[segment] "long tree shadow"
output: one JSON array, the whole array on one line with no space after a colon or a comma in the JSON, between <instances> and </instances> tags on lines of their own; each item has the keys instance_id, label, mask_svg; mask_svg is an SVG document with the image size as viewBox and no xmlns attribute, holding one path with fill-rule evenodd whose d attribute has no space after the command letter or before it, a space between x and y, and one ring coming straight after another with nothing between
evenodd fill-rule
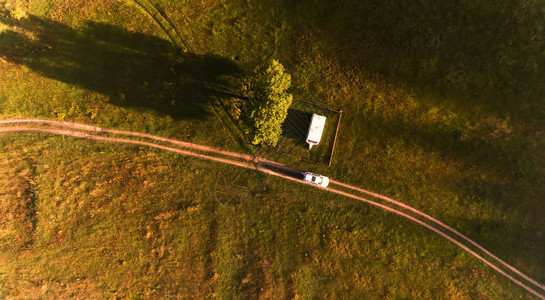
<instances>
[{"instance_id":1,"label":"long tree shadow","mask_svg":"<svg viewBox=\"0 0 545 300\"><path fill-rule=\"evenodd\" d=\"M184 53L166 40L153 36L126 30L109 24L88 21L82 27L75 29L54 21L31 15L21 20L16 20L10 17L8 11L0 12L0 21L12 28L0 33L0 55L3 59L23 65L47 77L107 95L112 103L119 106L148 108L178 118L202 118L207 112L205 105L215 97L227 97L236 94L234 84L243 72L234 62L219 56Z\"/></svg>"}]
</instances>

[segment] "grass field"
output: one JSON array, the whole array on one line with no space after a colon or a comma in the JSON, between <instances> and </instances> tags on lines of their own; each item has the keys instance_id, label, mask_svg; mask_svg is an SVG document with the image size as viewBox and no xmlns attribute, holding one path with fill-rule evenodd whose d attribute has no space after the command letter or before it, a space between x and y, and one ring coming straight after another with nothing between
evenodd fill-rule
<instances>
[{"instance_id":1,"label":"grass field","mask_svg":"<svg viewBox=\"0 0 545 300\"><path fill-rule=\"evenodd\" d=\"M456 227L538 281L545 282L545 151L545 118L542 82L545 53L543 4L538 1L458 1L339 1L146 1L146 7L159 7L155 20L132 1L90 1L0 0L0 118L35 117L83 122L111 128L146 132L240 152L251 152L400 199ZM409 222L354 201L253 172L182 157L145 148L114 145L36 134L0 136L0 296L24 298L106 297L153 298L168 296L204 298L382 298L527 299L528 294L446 241ZM244 77L271 58L279 59L293 77L293 96L345 111L331 168L294 160L275 152L249 146L240 130L237 107L242 100Z\"/></svg>"}]
</instances>

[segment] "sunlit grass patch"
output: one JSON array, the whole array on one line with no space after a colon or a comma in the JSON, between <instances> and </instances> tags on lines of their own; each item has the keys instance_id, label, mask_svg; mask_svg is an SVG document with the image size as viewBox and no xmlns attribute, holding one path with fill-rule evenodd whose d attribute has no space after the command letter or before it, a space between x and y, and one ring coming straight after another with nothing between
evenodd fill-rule
<instances>
[{"instance_id":1,"label":"sunlit grass patch","mask_svg":"<svg viewBox=\"0 0 545 300\"><path fill-rule=\"evenodd\" d=\"M28 1L26 36L22 37L1 26L0 114L2 119L30 117L61 119L111 128L146 132L240 152L249 151L277 159L291 166L315 172L394 197L419 208L457 228L543 283L543 177L542 77L538 67L543 61L541 31L540 3L458 3L456 7L437 1L386 3L379 1L356 2L292 1L155 1L195 53L192 57L164 51L172 44L155 21L124 1ZM442 239L417 226L362 204L270 176L137 147L128 147L39 134L1 135L0 162L9 161L0 171L3 220L12 213L23 217L16 220L27 225L25 214L15 212L26 206L25 190L34 190L37 223L30 243L15 245L17 230L26 227L10 223L0 254L0 294L15 297L159 298L164 297L288 298L303 297L340 298L480 298L499 299L524 298L528 295ZM344 111L332 167L327 168L284 156L241 147L223 121L230 117L213 111L221 103L236 121L242 99L227 97L194 106L196 82L213 74L226 62L248 72L271 58L279 59L293 77L293 96ZM328 124L316 155L327 155L331 130ZM35 161L35 177L31 175L28 159ZM307 145L302 144L300 154L310 156ZM305 114L317 111L299 107ZM239 87L233 83L233 95Z\"/></svg>"}]
</instances>

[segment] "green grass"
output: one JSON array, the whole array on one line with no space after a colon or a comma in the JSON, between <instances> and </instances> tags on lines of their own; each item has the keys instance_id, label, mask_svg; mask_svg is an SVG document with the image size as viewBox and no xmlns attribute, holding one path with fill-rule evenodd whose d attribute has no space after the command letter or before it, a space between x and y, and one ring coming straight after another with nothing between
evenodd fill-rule
<instances>
[{"instance_id":1,"label":"green grass","mask_svg":"<svg viewBox=\"0 0 545 300\"><path fill-rule=\"evenodd\" d=\"M0 282L4 296L69 296L69 290L79 288L76 295L126 296L156 297L169 293L182 296L209 296L213 293L222 298L254 297L267 294L273 298L310 294L335 297L365 294L372 297L441 297L444 293L467 294L468 282L488 277L487 285L470 287L491 298L513 295L504 288L511 285L485 268L474 266L475 261L438 237L406 221L374 209L294 183L289 183L257 173L199 161L142 148L119 146L37 134L24 134L2 138L2 160L16 167L8 170L1 180L17 181L29 175L35 197L36 225L31 244L21 248L11 247L0 255L3 259Z\"/></svg>"},{"instance_id":2,"label":"green grass","mask_svg":"<svg viewBox=\"0 0 545 300\"><path fill-rule=\"evenodd\" d=\"M292 116L289 112L285 122L290 122L294 123L289 125L291 129L286 129L284 133L280 138L277 148L281 151L289 155L325 165L329 165L330 160L333 153L333 148L337 127L340 117L339 113L304 102L295 100L290 108L291 111L303 116L299 121L295 120L291 121L290 119L295 119L298 117ZM306 136L311 119L312 114L322 115L326 117L326 121L321 139L318 145L314 146L309 150L306 140ZM271 152L276 150L272 149L266 149ZM297 127L298 132L294 127Z\"/></svg>"},{"instance_id":3,"label":"green grass","mask_svg":"<svg viewBox=\"0 0 545 300\"><path fill-rule=\"evenodd\" d=\"M273 159L391 196L419 208L457 228L541 282L545 282L545 233L543 194L544 181L542 73L543 21L539 2L463 2L455 6L445 1L384 3L380 1L332 3L321 1L196 1L180 3L156 1L193 52L188 54L171 45L158 25L130 3L121 1L8 1L0 15L0 118L27 117L53 118L157 134L236 151L256 151L246 145L237 128L236 111L243 77L271 58L279 59L293 76L293 96L344 110L332 168L318 166L273 153L259 153ZM0 136L0 212L0 296L65 298L70 296L155 298L170 294L183 297L254 298L483 298L488 299L525 298L529 295L449 243L414 224L354 201L253 172L181 157L144 148L126 147L37 134Z\"/></svg>"}]
</instances>

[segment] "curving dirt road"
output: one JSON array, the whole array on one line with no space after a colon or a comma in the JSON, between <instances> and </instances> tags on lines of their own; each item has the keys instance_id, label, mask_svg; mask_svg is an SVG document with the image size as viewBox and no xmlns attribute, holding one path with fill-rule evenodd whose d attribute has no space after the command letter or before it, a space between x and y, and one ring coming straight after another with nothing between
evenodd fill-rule
<instances>
[{"instance_id":1,"label":"curving dirt road","mask_svg":"<svg viewBox=\"0 0 545 300\"><path fill-rule=\"evenodd\" d=\"M427 228L453 243L483 262L519 286L541 299L545 299L545 285L541 284L499 258L474 241L453 228L430 216L414 208L395 200L360 188L332 180L329 181L332 184L386 201L402 209L397 209L357 195L329 187L325 188L319 187L290 176L273 171L262 166L267 165L296 173L300 171L276 162L254 156L226 151L214 148L146 134L126 131L113 130L82 124L36 119L27 119L25 120L8 120L0 121L0 125L16 125L9 127L0 127L0 133L29 132L37 132L77 137L93 140L128 144L152 147L180 154L214 161L254 170L304 184L370 204L408 219ZM82 131L139 137L167 143L188 149L221 155L230 158L222 158L143 141L102 136L90 134ZM36 124L74 129L79 131L47 127L33 127L23 126L20 124ZM406 210L432 223L430 224L401 210ZM483 253L479 254L476 250L456 239L456 237L468 243ZM500 267L505 267L520 277L519 279ZM496 261L499 266L483 256L486 255Z\"/></svg>"},{"instance_id":2,"label":"curving dirt road","mask_svg":"<svg viewBox=\"0 0 545 300\"><path fill-rule=\"evenodd\" d=\"M529 277L517 269L495 255L489 251L479 244L472 240L468 237L455 229L435 218L410 206L385 196L369 191L356 187L332 180L330 180L330 184L331 183L356 191L381 199L410 211L426 219L459 237L468 242L491 257L496 260L509 269L526 280L530 282L545 291L545 285L541 284L533 279Z\"/></svg>"}]
</instances>

